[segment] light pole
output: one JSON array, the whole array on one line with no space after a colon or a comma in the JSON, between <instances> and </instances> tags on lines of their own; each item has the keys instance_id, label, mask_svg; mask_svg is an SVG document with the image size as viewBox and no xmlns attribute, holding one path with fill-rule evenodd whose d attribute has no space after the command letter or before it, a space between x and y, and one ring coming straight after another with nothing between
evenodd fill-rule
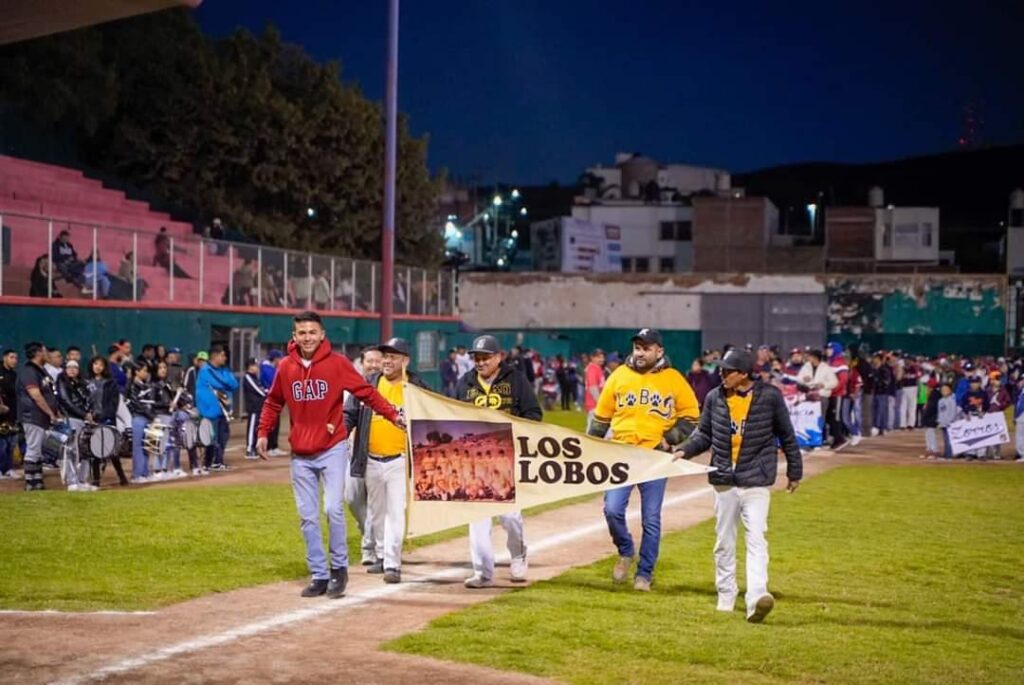
<instances>
[{"instance_id":1,"label":"light pole","mask_svg":"<svg viewBox=\"0 0 1024 685\"><path fill-rule=\"evenodd\" d=\"M395 205L396 165L397 137L396 131L397 111L398 41L399 17L399 0L389 0L385 109L386 117L385 128L384 193L382 233L382 258L380 339L386 340L392 337L393 326Z\"/></svg>"}]
</instances>

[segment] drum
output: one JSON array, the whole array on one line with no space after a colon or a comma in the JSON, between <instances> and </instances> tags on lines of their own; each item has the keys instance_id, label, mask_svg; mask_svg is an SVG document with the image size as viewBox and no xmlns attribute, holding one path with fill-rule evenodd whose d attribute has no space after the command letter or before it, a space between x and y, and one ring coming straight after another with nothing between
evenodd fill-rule
<instances>
[{"instance_id":1,"label":"drum","mask_svg":"<svg viewBox=\"0 0 1024 685\"><path fill-rule=\"evenodd\" d=\"M132 458L133 444L133 430L131 427L127 427L121 435L116 456L130 459Z\"/></svg>"},{"instance_id":2,"label":"drum","mask_svg":"<svg viewBox=\"0 0 1024 685\"><path fill-rule=\"evenodd\" d=\"M146 427L143 439L143 450L150 458L161 458L166 451L171 430L169 425L157 422L152 422Z\"/></svg>"},{"instance_id":3,"label":"drum","mask_svg":"<svg viewBox=\"0 0 1024 685\"><path fill-rule=\"evenodd\" d=\"M108 459L118 453L121 438L114 426L89 424L83 428L80 438L80 449L84 448L83 452L93 459Z\"/></svg>"},{"instance_id":4,"label":"drum","mask_svg":"<svg viewBox=\"0 0 1024 685\"><path fill-rule=\"evenodd\" d=\"M198 428L198 438L201 445L205 447L208 447L214 444L216 440L216 427L213 421L206 418L202 418L199 423Z\"/></svg>"},{"instance_id":5,"label":"drum","mask_svg":"<svg viewBox=\"0 0 1024 685\"><path fill-rule=\"evenodd\" d=\"M64 456L64 452L67 445L73 435L73 431L69 424L57 424L52 428L47 430L43 441L42 450L44 461L49 462L59 462Z\"/></svg>"},{"instance_id":6,"label":"drum","mask_svg":"<svg viewBox=\"0 0 1024 685\"><path fill-rule=\"evenodd\" d=\"M197 422L190 420L186 420L179 423L177 434L177 444L182 447L189 450L195 448L199 439Z\"/></svg>"}]
</instances>

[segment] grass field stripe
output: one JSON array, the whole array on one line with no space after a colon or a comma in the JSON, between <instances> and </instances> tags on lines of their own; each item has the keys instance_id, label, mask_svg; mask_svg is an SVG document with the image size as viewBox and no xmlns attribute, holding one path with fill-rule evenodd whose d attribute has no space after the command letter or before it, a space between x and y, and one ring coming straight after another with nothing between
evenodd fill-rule
<instances>
[{"instance_id":1,"label":"grass field stripe","mask_svg":"<svg viewBox=\"0 0 1024 685\"><path fill-rule=\"evenodd\" d=\"M331 601L327 600L315 606L284 613L212 635L179 643L142 656L129 658L89 673L55 681L56 685L78 685L137 670L152 664L186 654L224 645L292 624L313 619L337 611L363 605L371 601L413 588L418 584L466 576L466 568L453 567L410 583L392 585ZM607 524L601 521L544 538L527 546L533 550L546 550L607 529ZM712 492L711 487L703 487L698 490L677 495L666 499L663 503L663 508L676 506ZM638 508L627 516L627 520L635 520L641 516ZM507 560L509 556L506 550L498 559Z\"/></svg>"},{"instance_id":2,"label":"grass field stripe","mask_svg":"<svg viewBox=\"0 0 1024 685\"><path fill-rule=\"evenodd\" d=\"M75 612L55 610L0 610L0 615L23 615L27 616L40 615L83 616L95 616L99 615L114 616L142 616L157 615L158 612L152 611L127 611L103 610L80 612Z\"/></svg>"}]
</instances>

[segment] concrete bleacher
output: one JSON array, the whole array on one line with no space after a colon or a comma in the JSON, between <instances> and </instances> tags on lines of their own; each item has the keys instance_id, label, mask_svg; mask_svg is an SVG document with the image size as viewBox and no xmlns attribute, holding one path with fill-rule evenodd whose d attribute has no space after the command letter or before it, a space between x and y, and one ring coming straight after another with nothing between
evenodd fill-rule
<instances>
[{"instance_id":1,"label":"concrete bleacher","mask_svg":"<svg viewBox=\"0 0 1024 685\"><path fill-rule=\"evenodd\" d=\"M94 226L96 230L96 245L111 274L116 274L123 255L137 245L138 276L148 283L143 301L152 304L199 304L200 244L189 223L174 221L168 214L152 210L147 203L129 199L121 191L105 188L100 181L85 177L81 171L0 155L0 216L10 241L4 245L3 295L29 295L29 276L37 258L47 253L51 238L55 239L62 230L68 230L79 258L83 260L92 252ZM208 252L204 255L204 304L219 304L230 279L228 251L219 255ZM156 237L163 226L175 242L175 263L193 278L174 278L174 296L172 301L170 278L166 269L153 265ZM65 298L92 298L58 278L53 291ZM235 253L235 268L242 264Z\"/></svg>"}]
</instances>

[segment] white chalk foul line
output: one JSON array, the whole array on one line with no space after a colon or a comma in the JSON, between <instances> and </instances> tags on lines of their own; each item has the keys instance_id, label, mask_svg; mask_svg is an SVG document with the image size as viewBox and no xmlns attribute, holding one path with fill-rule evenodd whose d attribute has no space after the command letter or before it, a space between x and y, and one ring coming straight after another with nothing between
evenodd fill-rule
<instances>
[{"instance_id":1,"label":"white chalk foul line","mask_svg":"<svg viewBox=\"0 0 1024 685\"><path fill-rule=\"evenodd\" d=\"M76 685L104 679L108 676L126 673L181 655L221 646L293 624L317 618L326 614L363 605L374 600L411 589L420 583L441 581L466 576L466 568L454 567L422 578L417 582L383 586L378 589L323 602L308 608L287 612L211 635L183 642L137 657L129 658L86 674L79 675L56 681L56 685ZM602 531L607 531L607 523L596 522L572 530L549 536L529 545L529 551L541 551L556 547ZM664 500L663 507L672 507L711 493L713 489L708 486L697 490L673 496ZM630 521L640 518L641 512L637 509L626 515ZM510 558L507 550L496 558L500 561L506 561Z\"/></svg>"}]
</instances>

